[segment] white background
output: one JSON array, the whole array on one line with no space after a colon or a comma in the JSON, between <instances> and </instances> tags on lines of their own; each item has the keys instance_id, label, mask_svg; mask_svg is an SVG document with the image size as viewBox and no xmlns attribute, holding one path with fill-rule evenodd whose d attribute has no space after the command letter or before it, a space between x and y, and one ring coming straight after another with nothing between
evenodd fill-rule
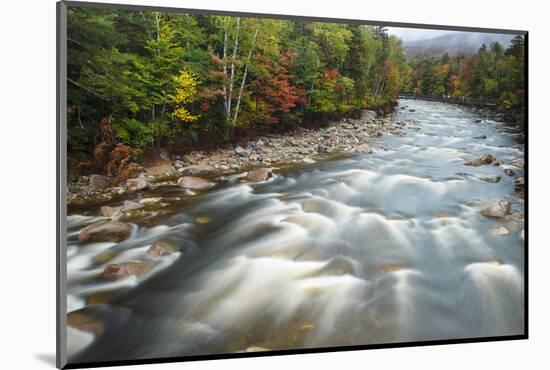
<instances>
[{"instance_id":1,"label":"white background","mask_svg":"<svg viewBox=\"0 0 550 370\"><path fill-rule=\"evenodd\" d=\"M1 68L0 149L0 204L1 226L0 249L1 319L0 334L2 340L0 362L3 369L30 369L53 368L55 349L55 142L56 138L55 107L55 0L12 0L2 2L0 57ZM299 368L340 369L412 368L427 369L465 369L494 368L498 369L547 368L550 343L548 284L550 246L545 239L548 234L548 171L550 124L548 117L549 103L550 38L548 12L544 1L464 0L446 1L392 0L383 1L341 0L334 1L296 0L257 1L251 0L164 0L134 0L137 4L270 13L498 28L526 29L530 31L530 149L530 213L529 255L530 259L530 340L518 341L422 347L200 362L137 366L131 369L200 369L237 370Z\"/></svg>"}]
</instances>

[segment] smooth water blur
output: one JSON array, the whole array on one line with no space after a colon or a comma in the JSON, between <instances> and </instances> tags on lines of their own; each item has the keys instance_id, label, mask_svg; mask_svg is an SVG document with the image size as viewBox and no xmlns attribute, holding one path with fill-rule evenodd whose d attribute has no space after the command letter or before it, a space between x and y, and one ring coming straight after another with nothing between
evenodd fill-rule
<instances>
[{"instance_id":1,"label":"smooth water blur","mask_svg":"<svg viewBox=\"0 0 550 370\"><path fill-rule=\"evenodd\" d=\"M68 277L70 311L98 302L105 325L104 334L93 341L83 332L68 337L75 342L71 362L131 359L244 351L253 347L283 349L523 334L524 328L524 244L519 236L523 228L524 201L513 194L513 177L504 175L503 168L510 168L523 177L523 169L508 164L523 157L522 135L513 129L450 105L432 102L400 100L396 122L415 120L402 128L407 136L386 135L371 141L374 153L328 159L306 167L276 171L276 177L264 183L247 183L235 178L194 196L175 186L162 187L140 196L163 198L153 214L134 227L133 236L125 242L78 245L78 230L98 218L98 206L69 217ZM100 275L107 264L137 259L148 260L154 267L145 276L106 282ZM481 216L473 203L493 197L511 201L514 213L502 221ZM171 238L179 245L179 252L167 257L151 257L146 254L148 247L161 236ZM502 166L465 167L464 162L487 153L496 156ZM492 236L490 230L504 225L511 232L505 236ZM114 260L96 259L107 251L114 251ZM499 183L483 182L483 177L500 175ZM196 224L197 216L209 221Z\"/></svg>"}]
</instances>

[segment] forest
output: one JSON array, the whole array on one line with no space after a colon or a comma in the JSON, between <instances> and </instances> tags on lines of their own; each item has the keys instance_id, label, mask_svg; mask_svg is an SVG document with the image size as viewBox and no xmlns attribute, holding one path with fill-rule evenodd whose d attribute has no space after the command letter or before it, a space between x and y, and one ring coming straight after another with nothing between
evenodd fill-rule
<instances>
[{"instance_id":1,"label":"forest","mask_svg":"<svg viewBox=\"0 0 550 370\"><path fill-rule=\"evenodd\" d=\"M366 107L383 106L395 101L408 69L400 40L387 34L385 28L357 25L215 16L200 16L170 13L70 8L68 16L68 100L69 152L88 151L102 141L120 142L130 147L134 155L172 140L184 145L208 141L228 140L237 132L275 126L293 126L316 120L338 117Z\"/></svg>"},{"instance_id":2,"label":"forest","mask_svg":"<svg viewBox=\"0 0 550 370\"><path fill-rule=\"evenodd\" d=\"M488 46L484 45L473 55L458 54L451 56L445 54L440 57L425 55L414 57L408 61L411 73L402 90L411 93L434 96L445 96L475 100L483 103L492 104L502 113L519 122L524 122L524 84L525 54L524 37L516 36L511 41L510 45L506 50L500 43L493 43Z\"/></svg>"},{"instance_id":3,"label":"forest","mask_svg":"<svg viewBox=\"0 0 550 370\"><path fill-rule=\"evenodd\" d=\"M365 25L152 12L72 8L68 10L67 34L68 144L69 158L85 172L98 171L115 174L124 170L129 164L162 147L177 148L179 152L212 146L238 137L268 130L287 130L299 126L356 115L360 110L386 108L394 104L400 92L470 98L497 104L499 110L510 112L521 118L523 111L524 44L519 35L505 51L498 43L483 47L474 55L420 56L408 60L400 39L389 34L385 27Z\"/></svg>"}]
</instances>

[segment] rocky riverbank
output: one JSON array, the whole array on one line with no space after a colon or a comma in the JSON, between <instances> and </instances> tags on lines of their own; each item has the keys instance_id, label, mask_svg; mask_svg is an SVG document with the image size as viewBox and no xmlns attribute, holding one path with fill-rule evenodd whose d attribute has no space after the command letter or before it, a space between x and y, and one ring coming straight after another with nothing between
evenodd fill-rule
<instances>
[{"instance_id":1,"label":"rocky riverbank","mask_svg":"<svg viewBox=\"0 0 550 370\"><path fill-rule=\"evenodd\" d=\"M367 153L372 151L369 141L370 138L381 136L384 131L397 135L404 135L403 125L414 125L414 122L393 122L394 113L382 116L371 110L364 110L359 119L344 118L317 129L299 128L291 132L279 135L274 134L259 136L255 140L237 144L228 144L210 152L196 151L183 156L171 155L165 151L161 151L159 159L152 165L143 167L138 178L130 179L113 187L113 178L99 174L93 174L89 176L71 177L68 184L67 201L69 206L86 205L108 201L129 192L133 192L179 180L179 185L188 188L207 186L206 183L202 184L194 176L208 179L208 184L220 177L235 174L242 174L252 181L260 181L271 174L271 170L287 166L306 165L315 163L318 159L340 154Z\"/></svg>"}]
</instances>

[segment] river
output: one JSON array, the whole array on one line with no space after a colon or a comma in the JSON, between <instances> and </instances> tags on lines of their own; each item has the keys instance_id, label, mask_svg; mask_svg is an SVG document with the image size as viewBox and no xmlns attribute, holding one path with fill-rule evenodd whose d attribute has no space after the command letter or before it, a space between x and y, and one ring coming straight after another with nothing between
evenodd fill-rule
<instances>
[{"instance_id":1,"label":"river","mask_svg":"<svg viewBox=\"0 0 550 370\"><path fill-rule=\"evenodd\" d=\"M120 243L78 243L78 230L99 218L99 205L70 213L68 220L68 310L83 312L101 323L95 334L68 328L70 362L136 359L218 353L480 337L522 334L524 330L524 243L521 236L524 226L524 201L514 194L513 179L523 175L523 168L510 164L524 158L523 136L519 130L448 104L416 100L399 100L395 122L409 121L403 127L405 137L388 133L370 141L374 153L334 156L311 165L275 171L273 179L260 183L245 182L235 177L194 195L176 186L163 186L133 195L142 198L159 198L132 225L132 237ZM111 281L101 277L106 264L133 260L147 261L149 268L144 275ZM475 203L492 198L510 201L513 213L504 219L482 217ZM169 256L151 257L146 251L158 238L170 238L179 249ZM495 156L502 165L464 166L465 162L487 153ZM503 226L510 232L506 235L496 235L491 231ZM514 177L503 174L505 168L514 170ZM497 183L486 181L492 176L501 176Z\"/></svg>"}]
</instances>

